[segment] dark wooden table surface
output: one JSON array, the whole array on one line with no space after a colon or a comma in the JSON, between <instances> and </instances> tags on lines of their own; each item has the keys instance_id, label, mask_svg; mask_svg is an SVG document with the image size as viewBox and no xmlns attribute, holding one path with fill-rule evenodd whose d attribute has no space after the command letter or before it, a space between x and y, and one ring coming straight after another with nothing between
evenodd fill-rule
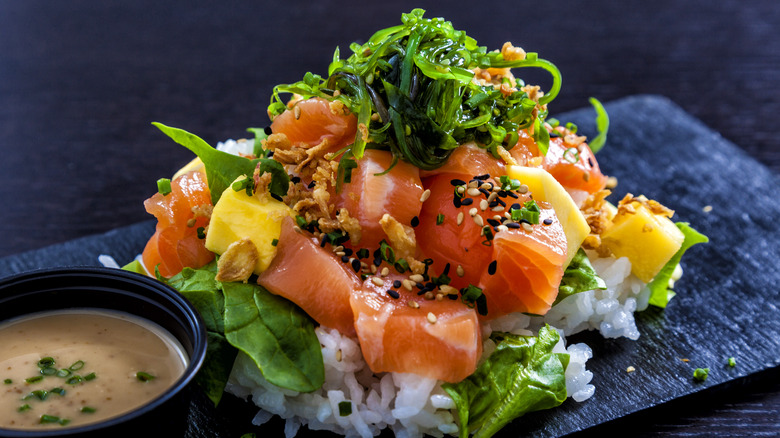
<instances>
[{"instance_id":1,"label":"dark wooden table surface","mask_svg":"<svg viewBox=\"0 0 780 438\"><path fill-rule=\"evenodd\" d=\"M372 4L368 2L225 2L227 6L198 2L161 2L146 0L127 2L26 0L0 3L0 257L6 256L149 219L141 202L156 190L155 182L188 161L191 157L149 124L156 120L195 132L209 142L246 136L245 128L267 125L266 109L273 84L296 81L307 71L324 74L336 46L347 54L349 42L366 39L376 29L396 24L401 13L421 5L431 16L443 16L491 49L509 40L557 64L564 76L563 93L550 105L553 114L585 106L590 95L605 101L640 93L665 95L775 172L780 171L780 90L780 9L774 1L677 1L509 2L505 4L451 1L446 4L401 1ZM743 386L643 412L586 433L624 432L644 436L780 436L780 378L772 371Z\"/></svg>"}]
</instances>

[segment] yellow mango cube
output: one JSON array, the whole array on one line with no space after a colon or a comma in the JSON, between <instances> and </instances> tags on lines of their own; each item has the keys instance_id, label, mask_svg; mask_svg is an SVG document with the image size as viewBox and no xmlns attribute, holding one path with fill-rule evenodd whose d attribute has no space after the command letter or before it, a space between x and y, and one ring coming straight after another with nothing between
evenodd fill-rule
<instances>
[{"instance_id":1,"label":"yellow mango cube","mask_svg":"<svg viewBox=\"0 0 780 438\"><path fill-rule=\"evenodd\" d=\"M584 240L590 234L590 227L579 208L565 189L551 174L542 168L518 166L507 166L507 175L511 178L519 180L523 184L527 185L535 200L547 202L552 205L558 219L562 225L567 241L567 256L566 267L572 260Z\"/></svg>"},{"instance_id":2,"label":"yellow mango cube","mask_svg":"<svg viewBox=\"0 0 780 438\"><path fill-rule=\"evenodd\" d=\"M206 248L218 254L223 254L232 243L248 238L255 245L258 255L258 259L253 273L259 274L267 268L276 254L276 248L272 242L280 236L282 219L293 214L292 210L287 205L268 196L248 196L245 190L235 191L229 186L214 207L206 236Z\"/></svg>"},{"instance_id":3,"label":"yellow mango cube","mask_svg":"<svg viewBox=\"0 0 780 438\"><path fill-rule=\"evenodd\" d=\"M632 264L632 272L645 283L650 282L661 269L681 247L685 236L666 215L654 213L642 203L634 201L631 205L631 209L619 209L613 220L613 225L601 235L602 246L607 248L617 257L627 257Z\"/></svg>"}]
</instances>

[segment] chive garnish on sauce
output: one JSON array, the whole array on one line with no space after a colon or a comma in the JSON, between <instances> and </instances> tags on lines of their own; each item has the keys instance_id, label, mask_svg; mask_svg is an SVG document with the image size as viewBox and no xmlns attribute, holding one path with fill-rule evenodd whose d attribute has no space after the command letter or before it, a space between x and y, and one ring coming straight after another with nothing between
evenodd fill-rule
<instances>
[{"instance_id":1,"label":"chive garnish on sauce","mask_svg":"<svg viewBox=\"0 0 780 438\"><path fill-rule=\"evenodd\" d=\"M140 371L136 373L136 377L139 381L143 382L147 382L152 380L156 377L146 372Z\"/></svg>"}]
</instances>

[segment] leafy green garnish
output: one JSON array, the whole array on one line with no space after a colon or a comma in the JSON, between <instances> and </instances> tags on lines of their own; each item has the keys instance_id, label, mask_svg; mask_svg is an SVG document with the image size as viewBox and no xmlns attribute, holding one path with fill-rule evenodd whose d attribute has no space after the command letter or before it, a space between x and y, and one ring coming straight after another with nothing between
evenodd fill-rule
<instances>
[{"instance_id":1,"label":"leafy green garnish","mask_svg":"<svg viewBox=\"0 0 780 438\"><path fill-rule=\"evenodd\" d=\"M607 113L602 104L595 98L591 97L589 101L597 113L596 122L598 132L597 136L591 139L589 143L589 147L594 154L598 152L604 145L607 139L607 134L609 127L609 118Z\"/></svg>"},{"instance_id":2,"label":"leafy green garnish","mask_svg":"<svg viewBox=\"0 0 780 438\"><path fill-rule=\"evenodd\" d=\"M138 259L134 259L134 260L123 266L121 269L128 271L137 273L145 275L148 275L145 268L142 264Z\"/></svg>"},{"instance_id":3,"label":"leafy green garnish","mask_svg":"<svg viewBox=\"0 0 780 438\"><path fill-rule=\"evenodd\" d=\"M246 176L251 179L255 170L259 166L260 175L266 172L271 173L273 177L269 187L271 193L280 197L286 195L289 183L289 177L281 164L275 160L264 158L259 158L254 160L220 151L214 148L197 136L181 129L170 127L154 121L154 125L176 142L196 154L204 164L209 187L212 199L212 204L216 204L226 188L230 187L239 176Z\"/></svg>"},{"instance_id":4,"label":"leafy green garnish","mask_svg":"<svg viewBox=\"0 0 780 438\"><path fill-rule=\"evenodd\" d=\"M559 291L554 305L558 303L565 298L571 295L578 293L595 289L606 289L607 287L603 279L600 278L594 269L584 250L581 247L565 270L559 287Z\"/></svg>"},{"instance_id":5,"label":"leafy green garnish","mask_svg":"<svg viewBox=\"0 0 780 438\"><path fill-rule=\"evenodd\" d=\"M527 53L523 59L508 60L498 51L489 52L464 32L455 29L451 23L440 18L425 18L422 8L402 15L402 24L378 31L364 44L353 43L350 47L352 54L345 60L340 58L340 50L336 49L326 78L308 72L300 82L279 85L275 88L268 111L275 116L287 109L279 94L294 93L305 99L315 97L340 101L357 116L359 128L353 144L347 148L354 159L360 159L369 140L376 147L392 151L395 159L402 159L422 169L434 169L443 165L457 146L473 140L497 157L498 145L510 150L518 141L518 130L534 127L534 134L543 151L549 138L542 124L547 114L545 105L554 99L560 90L561 74L553 64L538 57L537 53ZM521 89L505 93L489 84L481 85L473 81L475 68L514 68L531 67L544 69L554 77L550 90L537 102Z\"/></svg>"},{"instance_id":6,"label":"leafy green garnish","mask_svg":"<svg viewBox=\"0 0 780 438\"><path fill-rule=\"evenodd\" d=\"M471 376L456 384L447 383L442 386L455 402L461 426L460 437L467 438L470 432L474 432L474 438L487 438L493 435L512 420L529 412L551 408L560 405L567 397L564 372L569 362L569 355L565 353L553 353L552 349L559 340L559 335L555 330L546 325L539 332L538 337L516 335L505 333L493 333L490 338L497 342L496 350L489 357Z\"/></svg>"},{"instance_id":7,"label":"leafy green garnish","mask_svg":"<svg viewBox=\"0 0 780 438\"><path fill-rule=\"evenodd\" d=\"M225 335L229 342L252 358L266 380L275 385L301 392L311 392L321 387L324 382L324 368L320 344L314 331L315 323L309 316L298 307L286 299L272 294L258 285L232 282L221 284L225 297Z\"/></svg>"},{"instance_id":8,"label":"leafy green garnish","mask_svg":"<svg viewBox=\"0 0 780 438\"><path fill-rule=\"evenodd\" d=\"M699 243L705 243L709 241L708 237L700 233L684 222L678 222L674 224L683 232L684 240L679 250L675 254L664 266L648 285L650 292L649 304L664 308L675 294L669 287L669 282L677 265L679 264L684 253L692 246Z\"/></svg>"}]
</instances>

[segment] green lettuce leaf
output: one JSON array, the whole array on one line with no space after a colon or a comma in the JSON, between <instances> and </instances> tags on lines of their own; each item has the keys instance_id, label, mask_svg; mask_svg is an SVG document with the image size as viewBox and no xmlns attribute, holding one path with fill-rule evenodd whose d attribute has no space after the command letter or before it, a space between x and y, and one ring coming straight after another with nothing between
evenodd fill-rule
<instances>
[{"instance_id":1,"label":"green lettuce leaf","mask_svg":"<svg viewBox=\"0 0 780 438\"><path fill-rule=\"evenodd\" d=\"M596 122L598 133L589 143L592 152L595 154L603 147L607 139L607 134L609 127L609 118L607 113L602 104L595 98L591 97L589 100L597 113Z\"/></svg>"},{"instance_id":2,"label":"green lettuce leaf","mask_svg":"<svg viewBox=\"0 0 780 438\"><path fill-rule=\"evenodd\" d=\"M460 437L467 438L471 431L475 431L474 438L489 438L511 421L529 412L552 408L561 404L567 397L564 372L569 362L569 355L565 353L553 353L552 349L559 340L559 334L547 325L539 331L538 336L522 336L505 333L493 333L490 338L497 342L497 348L490 356L471 376L456 384L447 383L442 386L455 401L461 426Z\"/></svg>"},{"instance_id":3,"label":"green lettuce leaf","mask_svg":"<svg viewBox=\"0 0 780 438\"><path fill-rule=\"evenodd\" d=\"M217 150L197 136L181 129L170 127L154 121L154 125L176 142L196 154L204 164L213 205L215 205L226 188L231 186L236 179L241 176L251 177L259 163L261 173L268 172L272 174L272 181L269 187L270 192L275 195L281 197L286 195L289 183L289 176L280 163L272 159L262 158L252 160Z\"/></svg>"},{"instance_id":4,"label":"green lettuce leaf","mask_svg":"<svg viewBox=\"0 0 780 438\"><path fill-rule=\"evenodd\" d=\"M554 304L556 304L568 296L578 293L595 289L606 289L606 285L603 279L598 276L584 250L580 248L566 269L562 278L558 295Z\"/></svg>"},{"instance_id":5,"label":"green lettuce leaf","mask_svg":"<svg viewBox=\"0 0 780 438\"><path fill-rule=\"evenodd\" d=\"M284 298L272 294L259 285L240 283L222 283L226 300L225 317L225 334L229 342L252 358L266 379L275 385L301 392L311 392L321 387L324 382L324 368L320 344L314 331L315 322L297 306Z\"/></svg>"},{"instance_id":6,"label":"green lettuce leaf","mask_svg":"<svg viewBox=\"0 0 780 438\"><path fill-rule=\"evenodd\" d=\"M664 308L675 294L668 286L671 278L676 267L679 263L684 253L692 246L699 243L705 243L709 241L708 237L698 232L687 223L678 221L675 225L681 230L684 236L684 240L680 248L648 285L650 292L649 304Z\"/></svg>"},{"instance_id":7,"label":"green lettuce leaf","mask_svg":"<svg viewBox=\"0 0 780 438\"><path fill-rule=\"evenodd\" d=\"M147 275L146 269L144 267L138 259L134 259L134 260L127 264L123 266L122 267L121 269L128 271L137 273L145 275Z\"/></svg>"}]
</instances>

